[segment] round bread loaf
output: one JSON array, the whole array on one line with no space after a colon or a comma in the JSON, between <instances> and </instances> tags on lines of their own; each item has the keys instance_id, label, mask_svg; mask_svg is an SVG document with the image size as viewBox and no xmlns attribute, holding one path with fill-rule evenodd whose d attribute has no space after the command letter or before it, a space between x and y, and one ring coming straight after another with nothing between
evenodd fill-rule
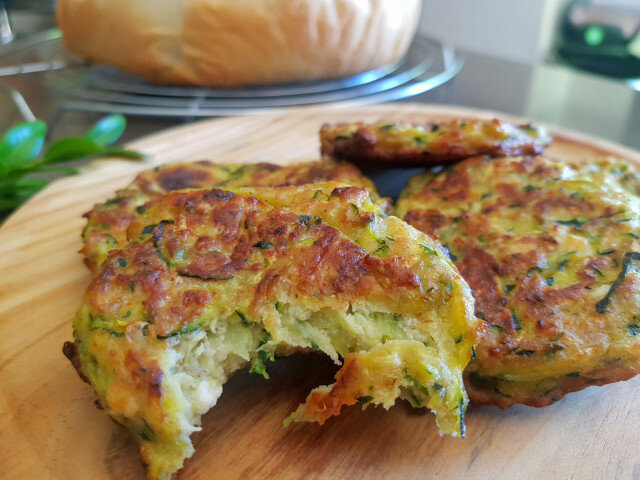
<instances>
[{"instance_id":1,"label":"round bread loaf","mask_svg":"<svg viewBox=\"0 0 640 480\"><path fill-rule=\"evenodd\" d=\"M401 59L415 34L420 14L421 0L59 0L57 15L66 47L87 59L116 66L121 70L138 74L155 83L215 86L237 86L343 77L391 64Z\"/></svg>"}]
</instances>

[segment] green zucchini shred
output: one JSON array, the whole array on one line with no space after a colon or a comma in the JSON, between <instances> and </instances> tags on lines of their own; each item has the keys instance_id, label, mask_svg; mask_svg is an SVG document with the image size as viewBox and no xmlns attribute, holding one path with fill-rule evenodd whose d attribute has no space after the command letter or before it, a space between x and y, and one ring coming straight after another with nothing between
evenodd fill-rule
<instances>
[{"instance_id":1,"label":"green zucchini shred","mask_svg":"<svg viewBox=\"0 0 640 480\"><path fill-rule=\"evenodd\" d=\"M265 362L268 360L274 362L274 353L264 350L259 350L257 356L252 360L250 369L248 373L255 373L261 375L266 379L270 378L266 371L266 367Z\"/></svg>"},{"instance_id":2,"label":"green zucchini shred","mask_svg":"<svg viewBox=\"0 0 640 480\"><path fill-rule=\"evenodd\" d=\"M620 273L602 300L598 301L595 306L596 310L599 314L604 314L609 305L611 297L622 284L624 282L632 261L640 261L640 252L627 252L624 256Z\"/></svg>"},{"instance_id":3,"label":"green zucchini shred","mask_svg":"<svg viewBox=\"0 0 640 480\"><path fill-rule=\"evenodd\" d=\"M251 327L256 322L253 322L249 321L244 313L238 310L234 310L235 313L239 318L243 326L247 327Z\"/></svg>"}]
</instances>

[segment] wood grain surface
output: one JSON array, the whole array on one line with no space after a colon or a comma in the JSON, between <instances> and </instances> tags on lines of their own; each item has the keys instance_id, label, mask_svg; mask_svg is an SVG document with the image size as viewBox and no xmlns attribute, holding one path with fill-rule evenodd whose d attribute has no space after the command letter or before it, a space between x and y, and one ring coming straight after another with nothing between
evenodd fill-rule
<instances>
[{"instance_id":1,"label":"wood grain surface","mask_svg":"<svg viewBox=\"0 0 640 480\"><path fill-rule=\"evenodd\" d=\"M78 176L58 180L22 207L0 229L0 328L3 338L0 354L0 479L124 480L145 478L134 438L94 407L91 387L81 382L61 351L62 343L72 337L71 320L90 277L79 254L82 213L131 181L137 172L158 163L207 159L223 162L288 162L318 158L317 130L324 121L422 121L495 116L489 112L403 104L347 110L301 109L261 116L205 121L163 132L129 145L154 157L144 165L113 159L95 161ZM640 479L640 457L637 446L640 423L639 379L584 390L542 410L520 406L503 411L492 407L469 407L466 440L438 436L433 415L400 402L388 412L380 408L345 408L342 415L323 425L301 424L283 428L282 421L314 386L329 382L336 368L323 356L311 354L278 360L270 369L271 381L241 371L226 386L218 405L204 418L203 431L195 436L196 453L178 475L178 479L462 479ZM588 159L611 152L640 164L640 152L556 130L556 142L549 152L552 157Z\"/></svg>"}]
</instances>

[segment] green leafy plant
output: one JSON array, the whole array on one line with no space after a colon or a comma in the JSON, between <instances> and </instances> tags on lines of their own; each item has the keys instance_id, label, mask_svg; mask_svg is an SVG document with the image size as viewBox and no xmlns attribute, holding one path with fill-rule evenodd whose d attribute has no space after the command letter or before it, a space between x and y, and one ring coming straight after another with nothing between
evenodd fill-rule
<instances>
[{"instance_id":1,"label":"green leafy plant","mask_svg":"<svg viewBox=\"0 0 640 480\"><path fill-rule=\"evenodd\" d=\"M121 115L110 115L99 120L84 136L60 139L54 142L43 152L47 130L47 125L42 121L38 120L17 125L8 130L0 142L0 221L27 199L47 185L50 181L32 175L37 173L52 172L63 174L76 174L78 170L59 164L70 161L98 155L106 155L137 159L143 158L143 153L110 146L120 138L126 127L126 119Z\"/></svg>"}]
</instances>

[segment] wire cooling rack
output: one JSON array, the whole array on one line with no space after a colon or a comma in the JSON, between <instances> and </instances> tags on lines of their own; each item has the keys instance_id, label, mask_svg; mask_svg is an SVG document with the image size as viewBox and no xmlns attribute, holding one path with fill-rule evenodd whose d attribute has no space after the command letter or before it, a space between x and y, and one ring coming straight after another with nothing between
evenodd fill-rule
<instances>
[{"instance_id":1,"label":"wire cooling rack","mask_svg":"<svg viewBox=\"0 0 640 480\"><path fill-rule=\"evenodd\" d=\"M403 60L392 66L341 79L230 89L154 85L139 77L121 72L114 68L88 64L73 59L65 52L60 40L60 32L54 29L9 48L18 60L17 64L0 67L0 75L21 75L41 72L44 76L44 86L60 96L59 111L80 111L106 113L118 112L130 115L165 117L206 117L254 114L275 108L310 105L352 106L379 103L406 98L426 92L452 79L462 67L462 62L453 49L428 38L416 36ZM32 61L34 49L47 52L46 58ZM58 60L54 54L60 52Z\"/></svg>"}]
</instances>

